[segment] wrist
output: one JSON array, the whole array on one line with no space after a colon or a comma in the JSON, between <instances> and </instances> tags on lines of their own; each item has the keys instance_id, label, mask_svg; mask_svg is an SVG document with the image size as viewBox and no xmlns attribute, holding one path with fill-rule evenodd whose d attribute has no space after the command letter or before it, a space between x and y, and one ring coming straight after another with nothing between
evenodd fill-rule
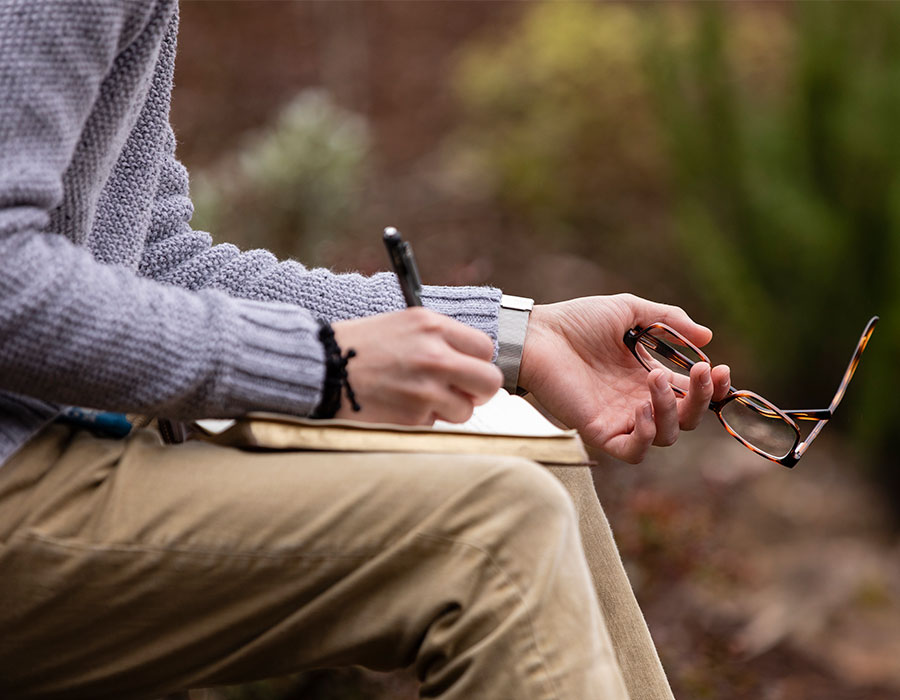
<instances>
[{"instance_id":1,"label":"wrist","mask_svg":"<svg viewBox=\"0 0 900 700\"><path fill-rule=\"evenodd\" d=\"M533 392L537 389L535 373L537 364L535 357L535 348L540 345L540 339L547 334L547 305L535 305L530 316L528 328L524 343L519 373L519 385L527 392Z\"/></svg>"}]
</instances>

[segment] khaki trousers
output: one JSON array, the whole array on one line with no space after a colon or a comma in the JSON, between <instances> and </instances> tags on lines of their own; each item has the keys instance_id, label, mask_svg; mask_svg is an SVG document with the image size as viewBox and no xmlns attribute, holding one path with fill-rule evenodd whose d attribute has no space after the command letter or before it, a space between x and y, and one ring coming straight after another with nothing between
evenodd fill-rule
<instances>
[{"instance_id":1,"label":"khaki trousers","mask_svg":"<svg viewBox=\"0 0 900 700\"><path fill-rule=\"evenodd\" d=\"M298 453L250 453L198 443L165 447L147 430L123 440L104 440L70 427L52 424L0 469L0 698L151 698L177 689L235 683L312 668L358 664L381 670L414 665L424 697L455 699L667 699L672 697L585 468L548 471L520 459L442 455Z\"/></svg>"}]
</instances>

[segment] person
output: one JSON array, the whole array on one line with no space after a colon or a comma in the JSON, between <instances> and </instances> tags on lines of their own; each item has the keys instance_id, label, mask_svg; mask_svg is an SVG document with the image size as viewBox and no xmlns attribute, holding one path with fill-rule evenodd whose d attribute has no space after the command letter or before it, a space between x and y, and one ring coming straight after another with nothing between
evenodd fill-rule
<instances>
[{"instance_id":1,"label":"person","mask_svg":"<svg viewBox=\"0 0 900 700\"><path fill-rule=\"evenodd\" d=\"M57 419L65 405L180 419L235 416L254 410L408 423L464 420L502 385L503 375L492 361L501 344L502 292L490 287L424 287L425 309L405 309L394 275L337 275L258 251L242 252L191 229L187 173L175 158L175 139L168 119L178 23L177 0L3 0L0 4L0 589L0 696L7 698L144 698L185 688L237 682L310 668L359 663L379 670L414 665L424 696L450 698L669 698L671 694L585 469L552 473L525 460L474 456L299 453L253 454L192 442L170 447L147 429L111 440ZM660 372L646 373L630 356L621 339L629 327L663 320L702 346L712 335L680 309L624 294L535 306L528 320L516 381L589 443L620 459L638 463L651 445L671 445L681 430L695 428L711 398L728 390L728 367L694 366L686 398L676 398ZM350 384L359 412L345 398Z\"/></svg>"}]
</instances>

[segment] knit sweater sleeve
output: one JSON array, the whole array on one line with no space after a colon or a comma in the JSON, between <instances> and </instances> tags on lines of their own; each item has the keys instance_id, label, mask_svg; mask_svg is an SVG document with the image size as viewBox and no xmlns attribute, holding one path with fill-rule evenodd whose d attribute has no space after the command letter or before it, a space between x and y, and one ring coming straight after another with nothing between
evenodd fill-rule
<instances>
[{"instance_id":1,"label":"knit sweater sleeve","mask_svg":"<svg viewBox=\"0 0 900 700\"><path fill-rule=\"evenodd\" d=\"M65 197L72 197L72 171L74 162L103 167L91 159L98 135L114 139L128 116L105 111L100 119L96 107L108 86L105 82L151 10L158 11L163 3L140 0L4 0L0 5L0 323L0 390L49 401L181 417L240 414L253 408L306 414L318 403L325 366L313 316L298 306L236 298L217 289L188 290L141 277L126 267L101 264L87 250L54 231L52 221Z\"/></svg>"},{"instance_id":2,"label":"knit sweater sleeve","mask_svg":"<svg viewBox=\"0 0 900 700\"><path fill-rule=\"evenodd\" d=\"M266 250L241 251L231 244L213 245L209 233L192 230L190 221L193 209L189 196L187 170L174 158L175 141L170 128L167 140L166 155L154 204L151 230L140 266L141 273L151 278L191 289L218 288L236 297L293 303L310 310L317 316L333 321L403 309L404 301L395 277L392 273L382 273L371 276L356 274L335 274L325 269L309 269L294 260L280 261ZM423 291L423 301L426 306L485 332L496 341L500 290L490 287L426 285Z\"/></svg>"}]
</instances>

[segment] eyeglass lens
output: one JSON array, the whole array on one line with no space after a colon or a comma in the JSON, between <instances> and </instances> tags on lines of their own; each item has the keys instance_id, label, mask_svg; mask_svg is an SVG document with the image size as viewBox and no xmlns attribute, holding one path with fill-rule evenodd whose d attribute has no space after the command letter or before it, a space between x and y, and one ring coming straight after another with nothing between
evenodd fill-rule
<instances>
[{"instance_id":1,"label":"eyeglass lens","mask_svg":"<svg viewBox=\"0 0 900 700\"><path fill-rule=\"evenodd\" d=\"M767 454L779 459L785 457L793 450L796 443L797 433L794 427L789 423L772 407L756 399L741 394L723 405L720 411L720 418L729 429L749 444Z\"/></svg>"},{"instance_id":2,"label":"eyeglass lens","mask_svg":"<svg viewBox=\"0 0 900 700\"><path fill-rule=\"evenodd\" d=\"M647 330L635 347L637 353L643 365L650 371L660 368L667 372L670 383L677 389L687 390L689 382L690 368L695 364L704 360L697 350L680 337L663 328L654 327Z\"/></svg>"}]
</instances>

